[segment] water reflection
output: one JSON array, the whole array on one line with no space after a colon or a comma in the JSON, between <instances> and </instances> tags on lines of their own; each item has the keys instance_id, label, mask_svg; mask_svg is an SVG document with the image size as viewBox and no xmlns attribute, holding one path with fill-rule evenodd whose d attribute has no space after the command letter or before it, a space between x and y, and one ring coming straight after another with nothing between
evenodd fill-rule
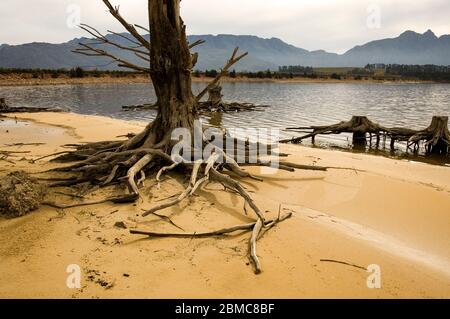
<instances>
[{"instance_id":1,"label":"water reflection","mask_svg":"<svg viewBox=\"0 0 450 319\"><path fill-rule=\"evenodd\" d=\"M223 113L219 112L213 112L208 118L207 116L208 122L211 126L220 127L222 126L223 122Z\"/></svg>"}]
</instances>

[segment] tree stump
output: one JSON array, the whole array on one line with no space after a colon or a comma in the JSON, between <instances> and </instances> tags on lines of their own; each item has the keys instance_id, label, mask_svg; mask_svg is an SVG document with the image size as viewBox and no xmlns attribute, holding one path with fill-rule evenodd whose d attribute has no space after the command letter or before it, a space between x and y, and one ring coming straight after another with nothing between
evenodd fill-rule
<instances>
[{"instance_id":1,"label":"tree stump","mask_svg":"<svg viewBox=\"0 0 450 319\"><path fill-rule=\"evenodd\" d=\"M432 121L429 127L423 130L418 132L409 138L409 143L418 143L421 141L425 141L426 152L436 154L447 155L450 150L450 133L448 127L448 116L433 116Z\"/></svg>"},{"instance_id":2,"label":"tree stump","mask_svg":"<svg viewBox=\"0 0 450 319\"><path fill-rule=\"evenodd\" d=\"M223 104L222 97L223 97L222 92L222 87L219 85L221 84L216 84L216 85L208 90L209 97L207 102L209 103L211 107L219 107Z\"/></svg>"},{"instance_id":3,"label":"tree stump","mask_svg":"<svg viewBox=\"0 0 450 319\"><path fill-rule=\"evenodd\" d=\"M5 98L0 98L0 110L4 110L8 109L8 104L7 106Z\"/></svg>"},{"instance_id":4,"label":"tree stump","mask_svg":"<svg viewBox=\"0 0 450 319\"><path fill-rule=\"evenodd\" d=\"M306 135L296 138L279 141L282 143L290 143L299 144L303 139L311 138L314 145L315 141L315 137L318 135L324 135L346 133L353 133L352 143L358 145L365 145L367 141L367 134L369 134L372 139L372 135L376 135L378 145L380 139L380 135L386 133L387 129L371 121L365 116L353 116L350 121L344 121L333 125L323 126L316 126L292 128L287 128L287 130L304 132L304 130L313 130Z\"/></svg>"},{"instance_id":5,"label":"tree stump","mask_svg":"<svg viewBox=\"0 0 450 319\"><path fill-rule=\"evenodd\" d=\"M403 128L394 128L388 129L388 134L391 139L391 149L394 149L395 141L406 141L408 150L413 147L414 151L419 151L420 142L425 142L425 151L429 154L431 153L445 155L449 154L450 150L450 133L448 127L448 116L433 116L431 124L426 129L420 130L415 130Z\"/></svg>"}]
</instances>

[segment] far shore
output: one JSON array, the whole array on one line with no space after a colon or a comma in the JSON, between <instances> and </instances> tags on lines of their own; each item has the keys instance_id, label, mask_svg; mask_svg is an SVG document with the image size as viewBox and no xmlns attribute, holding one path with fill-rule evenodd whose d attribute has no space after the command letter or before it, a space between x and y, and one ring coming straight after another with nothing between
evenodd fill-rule
<instances>
[{"instance_id":1,"label":"far shore","mask_svg":"<svg viewBox=\"0 0 450 319\"><path fill-rule=\"evenodd\" d=\"M0 75L0 87L17 86L30 86L53 85L67 85L90 84L127 84L150 83L150 80L147 76L141 75L122 77L105 76L97 77L89 76L81 78L60 77L58 78L47 77L43 78L24 78L18 75L12 75L4 76ZM225 83L328 83L337 84L341 83L362 84L366 84L370 83L377 84L405 84L444 83L442 82L412 80L401 80L391 81L371 79L364 79L358 80L350 78L340 80L328 78L318 78L316 79L304 77L296 77L289 79L261 78L239 77L234 78L230 77L223 77L221 81ZM211 77L193 77L193 82L209 82L213 80Z\"/></svg>"}]
</instances>

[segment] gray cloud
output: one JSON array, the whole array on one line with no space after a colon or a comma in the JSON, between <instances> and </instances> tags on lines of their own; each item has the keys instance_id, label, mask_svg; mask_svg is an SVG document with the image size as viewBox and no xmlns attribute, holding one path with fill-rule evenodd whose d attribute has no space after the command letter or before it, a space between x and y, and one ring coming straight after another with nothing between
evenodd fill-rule
<instances>
[{"instance_id":1,"label":"gray cloud","mask_svg":"<svg viewBox=\"0 0 450 319\"><path fill-rule=\"evenodd\" d=\"M278 37L289 43L309 50L322 49L334 52L342 52L356 45L380 38L393 37L406 30L421 32L431 29L438 35L450 33L450 1L445 0L260 0L182 0L182 14L190 34L217 34L221 33L238 34L249 34L265 37ZM69 28L66 24L71 15L67 11L70 5L78 5L81 10L81 21L97 27L103 31L110 29L120 32L121 28L107 13L101 0L0 0L0 43L16 44L35 41L63 42L86 34L77 29ZM146 0L112 0L113 4L120 5L122 14L134 23L147 24L145 13ZM366 10L372 5L377 5L381 11L380 28L368 28L367 19L369 14Z\"/></svg>"}]
</instances>

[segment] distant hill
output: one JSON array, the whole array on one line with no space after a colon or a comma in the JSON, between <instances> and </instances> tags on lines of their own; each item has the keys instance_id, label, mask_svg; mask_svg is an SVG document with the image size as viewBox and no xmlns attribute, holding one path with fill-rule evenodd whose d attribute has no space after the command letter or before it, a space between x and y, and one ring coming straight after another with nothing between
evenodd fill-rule
<instances>
[{"instance_id":1,"label":"distant hill","mask_svg":"<svg viewBox=\"0 0 450 319\"><path fill-rule=\"evenodd\" d=\"M450 65L450 35L444 35L438 38L430 29L422 35L412 31L406 31L396 38L373 41L361 46L357 46L347 52L342 56L343 60L343 64L349 66L355 63L359 65L370 63L401 64L423 64Z\"/></svg>"},{"instance_id":2,"label":"distant hill","mask_svg":"<svg viewBox=\"0 0 450 319\"><path fill-rule=\"evenodd\" d=\"M277 38L265 39L254 36L238 35L198 35L188 36L189 43L202 38L206 43L194 49L200 56L196 69L202 70L220 68L229 57L233 49L238 46L244 51L248 51L250 55L236 65L237 71L244 71L277 70L279 65L300 65L318 67L360 67L370 63L427 64L450 65L450 34L438 37L430 30L422 34L411 31L406 31L396 38L373 41L363 45L355 47L341 55L320 50L316 51L309 51L288 44ZM109 59L101 57L87 57L70 52L76 48L79 42L90 41L86 38L80 38L61 44L33 43L11 46L6 44L0 45L0 68L46 68L50 69L80 67L88 69L121 69L114 63L110 63ZM113 47L107 47L111 52L131 60L136 63L140 63L138 58L130 53L124 53ZM112 39L126 45L127 40L115 35L107 35Z\"/></svg>"}]
</instances>

